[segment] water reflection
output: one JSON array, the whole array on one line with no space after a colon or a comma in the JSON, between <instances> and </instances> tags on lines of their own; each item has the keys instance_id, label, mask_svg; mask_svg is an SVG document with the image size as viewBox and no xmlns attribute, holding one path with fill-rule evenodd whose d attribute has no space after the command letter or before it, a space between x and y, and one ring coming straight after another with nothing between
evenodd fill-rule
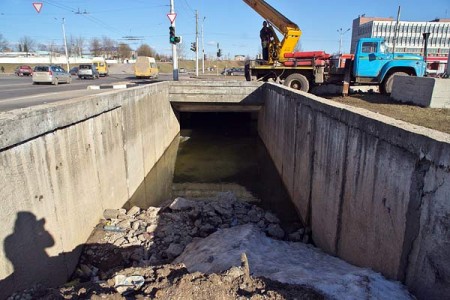
<instances>
[{"instance_id":1,"label":"water reflection","mask_svg":"<svg viewBox=\"0 0 450 300\"><path fill-rule=\"evenodd\" d=\"M128 202L124 206L127 210L134 206L137 206L146 209L150 206L159 206L160 204L172 199L172 182L173 178L177 153L180 141L180 136L177 136L159 160L147 175L137 190Z\"/></svg>"},{"instance_id":2,"label":"water reflection","mask_svg":"<svg viewBox=\"0 0 450 300\"><path fill-rule=\"evenodd\" d=\"M256 120L251 114L236 113L218 114L193 113L181 117L181 133L172 144L144 181L141 191L132 198L125 208L135 205L143 208L159 205L163 201L180 196L188 198L194 198L203 199L215 197L218 192L233 191L239 199L246 201L262 201L257 205L275 212L285 223L299 220L295 208L292 204L272 161L257 133Z\"/></svg>"}]
</instances>

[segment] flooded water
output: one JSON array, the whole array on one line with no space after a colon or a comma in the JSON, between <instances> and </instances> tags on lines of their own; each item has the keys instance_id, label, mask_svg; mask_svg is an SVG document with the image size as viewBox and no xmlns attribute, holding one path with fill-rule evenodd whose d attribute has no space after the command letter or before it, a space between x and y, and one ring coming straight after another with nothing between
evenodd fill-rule
<instances>
[{"instance_id":1,"label":"flooded water","mask_svg":"<svg viewBox=\"0 0 450 300\"><path fill-rule=\"evenodd\" d=\"M124 207L129 208L134 205L144 208L151 206L158 206L177 197L201 199L214 198L218 193L231 191L241 200L252 202L263 208L273 212L285 223L300 221L295 208L292 204L272 161L257 133L257 120L248 113L192 113L181 115L181 132L146 178L139 189Z\"/></svg>"}]
</instances>

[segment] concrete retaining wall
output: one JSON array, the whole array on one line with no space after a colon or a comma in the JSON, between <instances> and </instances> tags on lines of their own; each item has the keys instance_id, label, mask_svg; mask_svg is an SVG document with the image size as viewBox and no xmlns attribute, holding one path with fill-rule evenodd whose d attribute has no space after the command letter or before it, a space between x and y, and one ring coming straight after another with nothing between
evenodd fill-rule
<instances>
[{"instance_id":1,"label":"concrete retaining wall","mask_svg":"<svg viewBox=\"0 0 450 300\"><path fill-rule=\"evenodd\" d=\"M170 105L168 97L168 82L78 99L67 102L13 111L0 115L0 191L2 208L0 212L0 239L1 243L0 254L0 299L6 297L14 290L26 288L38 282L48 285L63 284L77 263L81 247L91 233L105 208L119 208L133 196L146 175L161 156L179 131L179 125Z\"/></svg>"},{"instance_id":2,"label":"concrete retaining wall","mask_svg":"<svg viewBox=\"0 0 450 300\"><path fill-rule=\"evenodd\" d=\"M171 82L169 93L170 100L175 109L181 112L217 112L236 111L240 112L247 111L258 111L263 104L262 90L263 82L231 81L197 81L185 81Z\"/></svg>"},{"instance_id":3,"label":"concrete retaining wall","mask_svg":"<svg viewBox=\"0 0 450 300\"><path fill-rule=\"evenodd\" d=\"M423 107L438 108L450 108L450 79L424 77L406 76L395 76L394 78L391 98L399 102L410 103Z\"/></svg>"},{"instance_id":4,"label":"concrete retaining wall","mask_svg":"<svg viewBox=\"0 0 450 300\"><path fill-rule=\"evenodd\" d=\"M389 278L404 281L413 293L423 299L442 299L450 295L450 189L450 135L422 128L360 109L339 104L308 94L295 91L272 84L265 84L264 89L265 107L260 111L259 132L303 220L312 227L314 241L323 250L359 266L371 267Z\"/></svg>"}]
</instances>

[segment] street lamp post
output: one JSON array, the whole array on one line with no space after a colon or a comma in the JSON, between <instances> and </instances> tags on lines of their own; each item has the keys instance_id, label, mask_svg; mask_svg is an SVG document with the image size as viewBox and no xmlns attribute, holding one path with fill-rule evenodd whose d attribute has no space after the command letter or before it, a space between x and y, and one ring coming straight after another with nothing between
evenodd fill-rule
<instances>
[{"instance_id":1,"label":"street lamp post","mask_svg":"<svg viewBox=\"0 0 450 300\"><path fill-rule=\"evenodd\" d=\"M69 60L67 44L66 38L65 27L65 18L62 18L62 26L64 41L65 53L66 57L66 61L67 69L66 69L69 73L70 68L69 64Z\"/></svg>"},{"instance_id":2,"label":"street lamp post","mask_svg":"<svg viewBox=\"0 0 450 300\"><path fill-rule=\"evenodd\" d=\"M350 31L350 28L349 28L346 30L345 31L341 28L336 31L338 32L340 36L339 41L339 54L342 54L342 45L343 35L349 31Z\"/></svg>"},{"instance_id":3,"label":"street lamp post","mask_svg":"<svg viewBox=\"0 0 450 300\"><path fill-rule=\"evenodd\" d=\"M178 66L178 61L176 44L174 43L172 43L172 52L173 70L173 79L174 81L178 81L179 80L178 71L179 73ZM170 0L170 14L175 14L174 4L174 0ZM175 29L175 20L173 20L172 25Z\"/></svg>"},{"instance_id":4,"label":"street lamp post","mask_svg":"<svg viewBox=\"0 0 450 300\"><path fill-rule=\"evenodd\" d=\"M65 18L62 18L62 25L63 39L65 52L66 60L66 64L67 70L68 72L70 68L69 65L69 60L67 44L66 38L65 27ZM50 64L52 60L50 56ZM58 20L58 18L53 18L56 20ZM52 50L50 51L52 52ZM52 55L52 53L50 54Z\"/></svg>"},{"instance_id":5,"label":"street lamp post","mask_svg":"<svg viewBox=\"0 0 450 300\"><path fill-rule=\"evenodd\" d=\"M202 47L202 74L206 73L205 72L205 58L204 41L204 22L206 18L207 17L203 17L203 20L201 30Z\"/></svg>"},{"instance_id":6,"label":"street lamp post","mask_svg":"<svg viewBox=\"0 0 450 300\"><path fill-rule=\"evenodd\" d=\"M199 75L198 69L199 69L198 63L199 57L199 40L198 23L198 12L196 9L195 13L196 23L196 52L195 50L196 56L196 77L200 76Z\"/></svg>"}]
</instances>

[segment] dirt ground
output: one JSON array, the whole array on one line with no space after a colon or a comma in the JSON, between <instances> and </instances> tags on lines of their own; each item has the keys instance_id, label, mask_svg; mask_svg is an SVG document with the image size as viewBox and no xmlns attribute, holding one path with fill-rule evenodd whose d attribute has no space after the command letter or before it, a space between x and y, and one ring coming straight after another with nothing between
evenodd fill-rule
<instances>
[{"instance_id":1,"label":"dirt ground","mask_svg":"<svg viewBox=\"0 0 450 300\"><path fill-rule=\"evenodd\" d=\"M436 130L450 134L450 109L424 108L408 104L402 104L391 100L389 96L383 95L377 93L371 94L367 93L365 94L353 94L347 97L335 96L325 96L325 98L341 103L366 109L374 112L417 125Z\"/></svg>"},{"instance_id":2,"label":"dirt ground","mask_svg":"<svg viewBox=\"0 0 450 300\"><path fill-rule=\"evenodd\" d=\"M223 300L246 299L252 299L256 300L263 299L294 299L317 300L326 299L323 295L307 287L280 283L264 278L256 278L246 275L242 267L235 267L223 273L206 275L198 272L189 273L183 265L164 265L142 268L131 268L121 271L125 276L139 274L145 279L144 284L137 292L130 288L130 292L119 294L114 287L114 279L98 283L88 282L52 289L47 289L15 295L12 299L94 299L179 299L206 300L219 299Z\"/></svg>"},{"instance_id":3,"label":"dirt ground","mask_svg":"<svg viewBox=\"0 0 450 300\"><path fill-rule=\"evenodd\" d=\"M183 245L193 238L206 237L211 231L232 226L225 222L229 216L236 225L249 222L248 216L261 217L252 220L260 224L267 223L268 229L273 222L280 223L279 219L272 215L253 205L228 198L222 201L192 201L181 199L168 207L160 208L152 207L145 211L133 206L125 216L126 210L109 210L114 213L123 211L117 220L124 231L106 231L105 226L116 219L102 220L84 246L78 266L69 282L63 286L52 288L39 286L13 294L9 300L38 299L189 299L195 300L226 299L302 299L315 300L326 299L322 293L307 286L282 283L265 278L250 276L253 266L249 264L246 254L241 254L241 266L236 266L219 273L206 274L199 272L190 273L184 264L174 264L173 259L180 254L175 252L174 241L179 245ZM221 219L220 225L213 222ZM285 239L293 241L291 236Z\"/></svg>"}]
</instances>

